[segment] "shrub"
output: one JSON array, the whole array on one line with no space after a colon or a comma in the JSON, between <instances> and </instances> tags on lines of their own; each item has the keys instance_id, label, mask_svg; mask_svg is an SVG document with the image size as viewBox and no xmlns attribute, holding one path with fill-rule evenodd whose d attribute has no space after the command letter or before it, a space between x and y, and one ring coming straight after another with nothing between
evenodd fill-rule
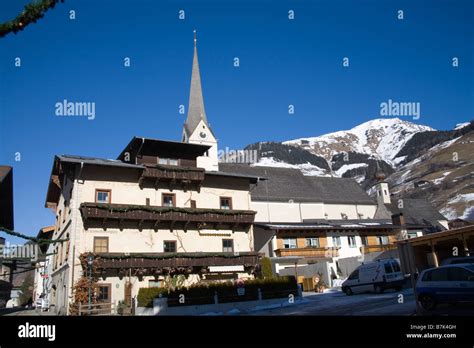
<instances>
[{"instance_id":1,"label":"shrub","mask_svg":"<svg viewBox=\"0 0 474 348\"><path fill-rule=\"evenodd\" d=\"M273 277L273 273L272 266L270 258L266 257L263 257L260 262L262 273L262 275L264 279L271 278Z\"/></svg>"},{"instance_id":2,"label":"shrub","mask_svg":"<svg viewBox=\"0 0 474 348\"><path fill-rule=\"evenodd\" d=\"M245 295L238 296L236 283L230 281L226 282L197 283L190 286L168 291L163 288L140 288L138 295L138 306L149 307L153 307L153 299L157 297L161 294L168 298L168 304L170 307L184 305L193 305L214 304L214 294L218 294L219 303L249 301L258 299L258 289L260 289L262 294L262 299L283 298L291 294L297 296L297 284L296 279L292 276L285 276L273 278L247 280L245 283ZM179 303L180 295L184 295L185 303Z\"/></svg>"},{"instance_id":3,"label":"shrub","mask_svg":"<svg viewBox=\"0 0 474 348\"><path fill-rule=\"evenodd\" d=\"M159 297L160 294L165 295L167 291L167 289L163 288L154 287L152 288L140 288L137 297L137 303L139 307L153 307L153 299L157 297Z\"/></svg>"}]
</instances>

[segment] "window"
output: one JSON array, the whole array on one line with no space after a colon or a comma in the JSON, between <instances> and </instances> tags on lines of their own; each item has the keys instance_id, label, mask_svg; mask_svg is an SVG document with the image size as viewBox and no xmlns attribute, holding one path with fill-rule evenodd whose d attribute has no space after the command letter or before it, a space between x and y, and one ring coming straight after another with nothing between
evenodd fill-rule
<instances>
[{"instance_id":1,"label":"window","mask_svg":"<svg viewBox=\"0 0 474 348\"><path fill-rule=\"evenodd\" d=\"M389 240L388 236L378 236L377 239L379 245L387 245L389 244Z\"/></svg>"},{"instance_id":2,"label":"window","mask_svg":"<svg viewBox=\"0 0 474 348\"><path fill-rule=\"evenodd\" d=\"M393 271L391 263L386 263L384 264L385 272L386 274L393 273Z\"/></svg>"},{"instance_id":3,"label":"window","mask_svg":"<svg viewBox=\"0 0 474 348\"><path fill-rule=\"evenodd\" d=\"M348 241L349 247L353 248L356 247L356 237L354 236L348 236Z\"/></svg>"},{"instance_id":4,"label":"window","mask_svg":"<svg viewBox=\"0 0 474 348\"><path fill-rule=\"evenodd\" d=\"M469 277L473 277L474 275L473 273L459 267L452 267L448 269L448 279L451 281L468 281Z\"/></svg>"},{"instance_id":5,"label":"window","mask_svg":"<svg viewBox=\"0 0 474 348\"><path fill-rule=\"evenodd\" d=\"M110 302L111 296L111 288L110 284L105 285L101 285L101 283L98 287L98 295L97 300L100 302Z\"/></svg>"},{"instance_id":6,"label":"window","mask_svg":"<svg viewBox=\"0 0 474 348\"><path fill-rule=\"evenodd\" d=\"M146 198L146 206L150 206L150 198Z\"/></svg>"},{"instance_id":7,"label":"window","mask_svg":"<svg viewBox=\"0 0 474 348\"><path fill-rule=\"evenodd\" d=\"M223 252L232 252L234 251L233 246L233 240L231 239L223 239L222 242L223 248Z\"/></svg>"},{"instance_id":8,"label":"window","mask_svg":"<svg viewBox=\"0 0 474 348\"><path fill-rule=\"evenodd\" d=\"M232 199L229 197L220 197L220 209L231 210L232 208Z\"/></svg>"},{"instance_id":9,"label":"window","mask_svg":"<svg viewBox=\"0 0 474 348\"><path fill-rule=\"evenodd\" d=\"M394 272L400 272L401 270L399 265L398 262L394 261L393 263L392 261L392 265Z\"/></svg>"},{"instance_id":10,"label":"window","mask_svg":"<svg viewBox=\"0 0 474 348\"><path fill-rule=\"evenodd\" d=\"M108 249L109 239L108 237L94 237L94 253L108 253Z\"/></svg>"},{"instance_id":11,"label":"window","mask_svg":"<svg viewBox=\"0 0 474 348\"><path fill-rule=\"evenodd\" d=\"M162 281L158 280L149 280L148 283L148 288L160 288L161 286Z\"/></svg>"},{"instance_id":12,"label":"window","mask_svg":"<svg viewBox=\"0 0 474 348\"><path fill-rule=\"evenodd\" d=\"M315 248L319 247L319 238L315 237L310 237L306 238L306 247L311 247Z\"/></svg>"},{"instance_id":13,"label":"window","mask_svg":"<svg viewBox=\"0 0 474 348\"><path fill-rule=\"evenodd\" d=\"M425 281L447 281L448 279L448 272L447 274L448 269L446 268L441 268L425 273L422 280Z\"/></svg>"},{"instance_id":14,"label":"window","mask_svg":"<svg viewBox=\"0 0 474 348\"><path fill-rule=\"evenodd\" d=\"M340 236L333 236L332 238L333 242L333 246L338 247L342 246L341 245L341 240Z\"/></svg>"},{"instance_id":15,"label":"window","mask_svg":"<svg viewBox=\"0 0 474 348\"><path fill-rule=\"evenodd\" d=\"M178 166L179 162L177 159L163 158L159 158L158 160L158 164L163 165L165 165Z\"/></svg>"},{"instance_id":16,"label":"window","mask_svg":"<svg viewBox=\"0 0 474 348\"><path fill-rule=\"evenodd\" d=\"M191 200L191 208L194 208L195 210L196 206L196 201L195 200Z\"/></svg>"},{"instance_id":17,"label":"window","mask_svg":"<svg viewBox=\"0 0 474 348\"><path fill-rule=\"evenodd\" d=\"M163 194L162 197L162 205L165 206L170 207L174 207L175 205L175 195L173 194Z\"/></svg>"},{"instance_id":18,"label":"window","mask_svg":"<svg viewBox=\"0 0 474 348\"><path fill-rule=\"evenodd\" d=\"M348 279L351 280L355 280L359 279L359 270L354 270L356 271L352 272Z\"/></svg>"},{"instance_id":19,"label":"window","mask_svg":"<svg viewBox=\"0 0 474 348\"><path fill-rule=\"evenodd\" d=\"M409 232L407 233L408 239L417 237L417 232Z\"/></svg>"},{"instance_id":20,"label":"window","mask_svg":"<svg viewBox=\"0 0 474 348\"><path fill-rule=\"evenodd\" d=\"M177 252L176 251L176 241L164 241L164 252L173 253Z\"/></svg>"},{"instance_id":21,"label":"window","mask_svg":"<svg viewBox=\"0 0 474 348\"><path fill-rule=\"evenodd\" d=\"M111 201L111 190L107 190L97 189L96 192L96 203L110 203Z\"/></svg>"},{"instance_id":22,"label":"window","mask_svg":"<svg viewBox=\"0 0 474 348\"><path fill-rule=\"evenodd\" d=\"M286 249L293 249L297 247L296 238L286 238L284 239L283 240L283 247Z\"/></svg>"},{"instance_id":23,"label":"window","mask_svg":"<svg viewBox=\"0 0 474 348\"><path fill-rule=\"evenodd\" d=\"M362 236L361 239L362 239L362 243L364 246L368 246L369 245L368 238L367 236Z\"/></svg>"}]
</instances>

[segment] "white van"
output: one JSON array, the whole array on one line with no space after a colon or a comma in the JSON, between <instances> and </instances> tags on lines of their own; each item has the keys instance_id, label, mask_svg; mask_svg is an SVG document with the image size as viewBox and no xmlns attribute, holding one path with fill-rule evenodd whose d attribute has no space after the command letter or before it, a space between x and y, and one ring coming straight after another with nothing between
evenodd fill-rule
<instances>
[{"instance_id":1,"label":"white van","mask_svg":"<svg viewBox=\"0 0 474 348\"><path fill-rule=\"evenodd\" d=\"M401 290L405 279L401 271L399 263L394 259L383 259L380 260L364 263L351 273L349 277L343 282L341 288L347 295L351 295L354 293L373 292L380 293L387 289L395 289L397 292Z\"/></svg>"}]
</instances>

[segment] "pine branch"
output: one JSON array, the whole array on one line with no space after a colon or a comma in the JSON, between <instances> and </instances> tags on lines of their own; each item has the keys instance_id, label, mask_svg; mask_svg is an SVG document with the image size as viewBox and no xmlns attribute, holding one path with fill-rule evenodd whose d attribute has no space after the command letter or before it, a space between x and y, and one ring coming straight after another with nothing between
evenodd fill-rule
<instances>
[{"instance_id":1,"label":"pine branch","mask_svg":"<svg viewBox=\"0 0 474 348\"><path fill-rule=\"evenodd\" d=\"M24 9L16 18L6 22L0 25L0 38L3 37L12 32L15 34L19 31L22 31L27 26L32 23L36 23L37 20L42 18L46 12L50 9L54 8L58 2L64 3L64 0L36 0L31 3L26 5Z\"/></svg>"}]
</instances>

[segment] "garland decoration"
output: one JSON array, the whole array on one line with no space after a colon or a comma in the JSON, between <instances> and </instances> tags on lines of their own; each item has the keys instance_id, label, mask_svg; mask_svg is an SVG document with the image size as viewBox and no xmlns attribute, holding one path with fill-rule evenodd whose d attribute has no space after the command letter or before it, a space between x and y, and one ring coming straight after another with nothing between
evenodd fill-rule
<instances>
[{"instance_id":1,"label":"garland decoration","mask_svg":"<svg viewBox=\"0 0 474 348\"><path fill-rule=\"evenodd\" d=\"M247 210L236 210L216 209L194 208L187 208L159 206L130 205L122 206L113 204L103 203L82 203L80 208L94 208L106 210L110 212L120 212L139 211L143 211L161 213L174 212L190 214L198 214L209 213L223 215L230 215L241 214L254 215L257 213L255 211Z\"/></svg>"},{"instance_id":2,"label":"garland decoration","mask_svg":"<svg viewBox=\"0 0 474 348\"><path fill-rule=\"evenodd\" d=\"M38 238L26 235L16 231L10 230L1 226L0 227L0 232L3 232L10 235L28 240L35 243L39 245L52 244L52 243L65 242L69 240L69 238L63 239L51 239Z\"/></svg>"},{"instance_id":3,"label":"garland decoration","mask_svg":"<svg viewBox=\"0 0 474 348\"><path fill-rule=\"evenodd\" d=\"M11 20L4 23L0 24L0 38L3 37L12 32L15 34L19 31L25 30L25 27L32 23L36 23L38 19L43 18L46 11L55 7L58 2L64 3L64 0L36 0L25 6L24 10L15 18Z\"/></svg>"}]
</instances>

